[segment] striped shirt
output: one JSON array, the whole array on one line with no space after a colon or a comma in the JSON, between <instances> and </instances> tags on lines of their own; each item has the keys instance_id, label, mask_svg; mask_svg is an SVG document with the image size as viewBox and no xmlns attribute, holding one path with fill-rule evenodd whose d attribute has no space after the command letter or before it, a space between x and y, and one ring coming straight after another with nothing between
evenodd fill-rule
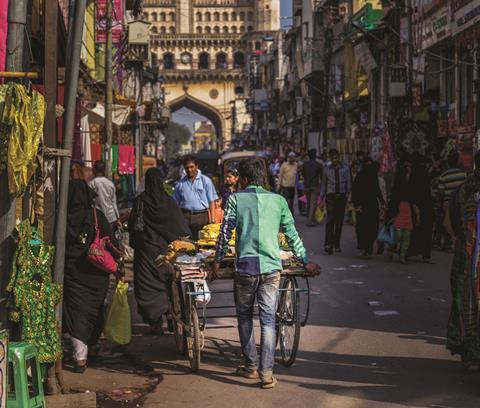
<instances>
[{"instance_id":1,"label":"striped shirt","mask_svg":"<svg viewBox=\"0 0 480 408\"><path fill-rule=\"evenodd\" d=\"M439 178L438 184L438 188L439 194L442 199L443 203L448 203L451 197L453 192L462 185L464 184L466 177L466 172L458 168L453 168L444 172Z\"/></svg>"},{"instance_id":2,"label":"striped shirt","mask_svg":"<svg viewBox=\"0 0 480 408\"><path fill-rule=\"evenodd\" d=\"M289 209L286 201L282 196L271 193L259 186L248 186L245 190L231 195L227 202L226 209L216 248L216 259L219 263L225 256L228 250L228 243L232 237L233 229L236 229L236 272L243 275L260 275L282 270L278 233L283 232L295 256L303 263L307 263L307 254L303 243L296 230L294 219Z\"/></svg>"},{"instance_id":3,"label":"striped shirt","mask_svg":"<svg viewBox=\"0 0 480 408\"><path fill-rule=\"evenodd\" d=\"M328 166L324 169L321 188L321 196L324 197L330 194L346 194L350 193L351 189L351 177L350 170L346 165L342 164L335 168L332 164Z\"/></svg>"}]
</instances>

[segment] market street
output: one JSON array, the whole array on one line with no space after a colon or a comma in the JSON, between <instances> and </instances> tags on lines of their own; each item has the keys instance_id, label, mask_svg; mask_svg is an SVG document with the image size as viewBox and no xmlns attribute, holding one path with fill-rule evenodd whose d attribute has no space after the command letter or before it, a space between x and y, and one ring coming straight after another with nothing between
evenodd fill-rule
<instances>
[{"instance_id":1,"label":"market street","mask_svg":"<svg viewBox=\"0 0 480 408\"><path fill-rule=\"evenodd\" d=\"M213 329L215 325L231 324L231 320L209 320L200 374L191 374L186 359L178 357L174 349L174 341L171 335L160 337L136 336L130 348L135 351L163 377L157 387L144 401L144 407L275 407L389 407L406 406L439 407L478 407L480 403L478 387L479 375L464 374L457 359L451 357L445 348L445 328L449 311L449 269L452 255L436 252L434 256L434 264L412 263L405 265L390 263L381 255L368 262L357 256L354 246L352 227L345 225L344 253L328 257L319 251L325 228L306 228L301 217L301 230L311 256L323 266L322 276L312 281L312 304L308 325L302 330L299 351L296 362L289 370L277 364L279 385L274 392L260 390L254 381L240 379L232 374L240 360L240 351L236 329ZM375 317L374 311L398 310L399 316ZM230 282L215 283L214 288L229 288ZM369 302L380 302L381 306L369 306ZM213 301L219 302L218 295Z\"/></svg>"}]
</instances>

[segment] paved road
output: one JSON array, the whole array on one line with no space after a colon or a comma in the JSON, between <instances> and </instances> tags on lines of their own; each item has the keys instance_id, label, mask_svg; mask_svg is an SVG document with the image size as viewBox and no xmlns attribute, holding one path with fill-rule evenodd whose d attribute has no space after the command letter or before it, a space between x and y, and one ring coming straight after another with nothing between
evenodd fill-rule
<instances>
[{"instance_id":1,"label":"paved road","mask_svg":"<svg viewBox=\"0 0 480 408\"><path fill-rule=\"evenodd\" d=\"M311 229L304 227L302 218L299 223L311 257L323 266L323 275L312 282L312 308L308 326L302 329L300 347L296 364L288 369L278 366L276 370L280 382L275 390L261 391L255 382L241 379L232 374L241 360L236 329L220 329L210 328L207 332L201 373L194 375L190 373L187 362L176 354L171 336L164 336L158 341L148 336L136 339L144 348L146 355L157 372L162 373L162 380L145 401L145 407L313 407L447 407L478 408L480 404L480 375L467 375L463 373L456 358L452 358L445 349L445 327L449 310L449 269L452 256L435 252L433 264L413 263L406 265L390 263L382 256L366 261L361 259L354 248L353 230L346 225L343 253L329 257L322 254L323 227ZM375 317L374 311L394 310L400 314L392 316ZM231 319L211 319L211 325L234 324ZM230 282L219 282L214 287L230 287ZM382 306L369 306L372 301L380 302ZM214 301L224 300L217 296Z\"/></svg>"}]
</instances>

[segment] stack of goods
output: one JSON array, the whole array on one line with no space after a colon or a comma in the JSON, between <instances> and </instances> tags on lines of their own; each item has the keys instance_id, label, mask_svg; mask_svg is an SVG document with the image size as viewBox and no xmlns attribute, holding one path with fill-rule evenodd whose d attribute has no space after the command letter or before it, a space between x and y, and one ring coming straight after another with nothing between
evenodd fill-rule
<instances>
[{"instance_id":1,"label":"stack of goods","mask_svg":"<svg viewBox=\"0 0 480 408\"><path fill-rule=\"evenodd\" d=\"M197 255L193 256L189 255L182 255L176 258L175 267L178 272L179 272L181 281L184 282L192 282L200 279L203 280L207 278L207 273L204 262L205 261L205 257L201 255Z\"/></svg>"},{"instance_id":2,"label":"stack of goods","mask_svg":"<svg viewBox=\"0 0 480 408\"><path fill-rule=\"evenodd\" d=\"M200 238L197 244L201 247L215 247L220 232L221 224L207 224L200 232ZM235 247L236 235L235 231L234 229L231 239L229 243L230 247Z\"/></svg>"},{"instance_id":3,"label":"stack of goods","mask_svg":"<svg viewBox=\"0 0 480 408\"><path fill-rule=\"evenodd\" d=\"M166 255L160 255L156 260L157 265L162 265L166 262L173 264L176 260L178 256L185 255L196 255L197 251L196 245L189 241L183 240L178 240L173 242L169 245L168 250Z\"/></svg>"}]
</instances>

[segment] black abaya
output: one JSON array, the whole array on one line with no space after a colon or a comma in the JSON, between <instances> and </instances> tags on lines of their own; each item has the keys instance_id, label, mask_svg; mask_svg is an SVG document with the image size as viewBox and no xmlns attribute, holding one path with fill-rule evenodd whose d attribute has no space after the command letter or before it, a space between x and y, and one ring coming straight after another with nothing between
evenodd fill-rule
<instances>
[{"instance_id":1,"label":"black abaya","mask_svg":"<svg viewBox=\"0 0 480 408\"><path fill-rule=\"evenodd\" d=\"M95 345L103 331L104 321L104 302L107 294L109 283L109 275L103 271L95 267L88 261L87 256L88 249L93 241L95 234L94 230L93 199L95 194L83 180L70 181L69 194L67 225L64 288L63 317L63 331L89 345ZM110 225L101 211L97 210L97 215L101 237L108 236L113 239Z\"/></svg>"},{"instance_id":2,"label":"black abaya","mask_svg":"<svg viewBox=\"0 0 480 408\"><path fill-rule=\"evenodd\" d=\"M168 310L168 273L166 268L157 266L154 260L160 255L166 254L168 245L175 240L191 235L184 217L176 203L164 190L162 173L158 169L152 168L147 171L145 178L145 191L137 199L129 221L129 230L132 231L141 211L144 224L143 238L135 249L134 260L134 289L139 312L146 323L151 324L157 323Z\"/></svg>"}]
</instances>

